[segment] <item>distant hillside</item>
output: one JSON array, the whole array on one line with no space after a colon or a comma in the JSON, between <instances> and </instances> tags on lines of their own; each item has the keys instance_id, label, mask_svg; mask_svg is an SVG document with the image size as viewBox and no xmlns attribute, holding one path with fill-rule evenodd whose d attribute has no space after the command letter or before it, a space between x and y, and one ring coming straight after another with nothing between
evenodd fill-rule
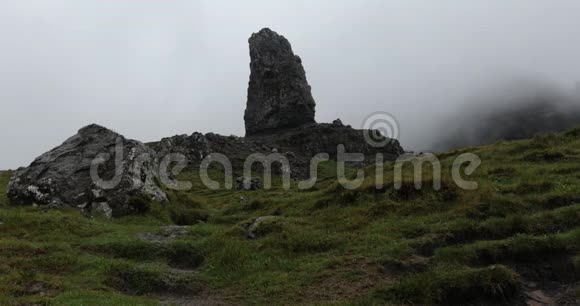
<instances>
[{"instance_id":1,"label":"distant hillside","mask_svg":"<svg viewBox=\"0 0 580 306\"><path fill-rule=\"evenodd\" d=\"M495 88L489 93L481 93L479 97L471 100L471 108L461 110L451 118L445 120L441 127L442 132L436 137L437 141L434 145L434 150L441 151L466 146L490 144L500 140L513 140L530 138L539 133L556 132L561 132L574 127L580 125L580 96L576 93L570 93L552 86L536 82L523 82L525 83L508 84L503 87Z\"/></svg>"}]
</instances>

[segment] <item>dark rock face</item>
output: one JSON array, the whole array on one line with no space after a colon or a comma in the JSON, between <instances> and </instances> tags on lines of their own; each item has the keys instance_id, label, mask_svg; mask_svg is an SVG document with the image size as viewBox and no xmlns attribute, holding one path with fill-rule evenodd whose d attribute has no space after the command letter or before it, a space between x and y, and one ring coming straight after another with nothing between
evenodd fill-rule
<instances>
[{"instance_id":1,"label":"dark rock face","mask_svg":"<svg viewBox=\"0 0 580 306\"><path fill-rule=\"evenodd\" d=\"M79 206L88 211L93 210L106 216L115 215L120 215L143 209L143 207L132 207L130 199L136 197L160 201L167 201L166 194L157 186L156 153L138 141L126 139L122 136L112 131L97 125L89 125L79 130L77 134L68 139L64 143L39 157L28 167L18 169L14 174L9 184L8 195L11 200L16 203L55 206ZM120 167L118 184L111 188L104 188L93 181L90 174L91 162L102 153L109 153L111 157L97 168L99 176L103 181L108 181L114 178L116 169L115 164L117 143L122 144L122 162Z\"/></svg>"},{"instance_id":2,"label":"dark rock face","mask_svg":"<svg viewBox=\"0 0 580 306\"><path fill-rule=\"evenodd\" d=\"M343 127L344 125L340 119L335 119L332 123L333 126L338 127Z\"/></svg>"},{"instance_id":3,"label":"dark rock face","mask_svg":"<svg viewBox=\"0 0 580 306\"><path fill-rule=\"evenodd\" d=\"M250 36L249 41L251 62L250 67L251 72L248 90L247 106L244 117L247 136L270 132L282 129L299 127L315 123L315 102L311 94L311 89L307 82L304 69L300 58L293 53L291 46L286 38L266 28Z\"/></svg>"}]
</instances>

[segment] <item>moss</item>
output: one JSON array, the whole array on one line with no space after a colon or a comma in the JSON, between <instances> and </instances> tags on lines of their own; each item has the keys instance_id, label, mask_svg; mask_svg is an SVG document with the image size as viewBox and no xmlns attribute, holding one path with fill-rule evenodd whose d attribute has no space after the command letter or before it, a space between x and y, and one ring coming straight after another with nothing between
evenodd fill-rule
<instances>
[{"instance_id":1,"label":"moss","mask_svg":"<svg viewBox=\"0 0 580 306\"><path fill-rule=\"evenodd\" d=\"M326 252L338 246L338 240L328 235L323 235L322 233L313 231L293 229L295 230L288 230L283 232L277 236L272 236L272 240L276 240L272 244L288 252L295 253L315 253Z\"/></svg>"},{"instance_id":2,"label":"moss","mask_svg":"<svg viewBox=\"0 0 580 306\"><path fill-rule=\"evenodd\" d=\"M373 296L381 301L400 303L439 304L448 304L486 302L499 302L511 299L517 291L519 285L516 273L503 266L492 266L486 268L448 267L407 277L392 285L374 291Z\"/></svg>"},{"instance_id":3,"label":"moss","mask_svg":"<svg viewBox=\"0 0 580 306\"><path fill-rule=\"evenodd\" d=\"M550 182L542 182L538 183L523 183L517 186L513 191L514 193L519 194L541 193L544 193L549 191L553 188L553 184Z\"/></svg>"},{"instance_id":4,"label":"moss","mask_svg":"<svg viewBox=\"0 0 580 306\"><path fill-rule=\"evenodd\" d=\"M0 171L0 208L5 207L9 205L9 201L6 194L9 181L12 175L12 171Z\"/></svg>"},{"instance_id":5,"label":"moss","mask_svg":"<svg viewBox=\"0 0 580 306\"><path fill-rule=\"evenodd\" d=\"M580 233L577 229L563 234L541 236L519 235L502 240L484 241L479 241L471 244L460 246L454 246L442 248L436 251L435 258L438 262L473 264L486 264L506 262L541 262L549 258L575 250L575 243L580 241Z\"/></svg>"},{"instance_id":6,"label":"moss","mask_svg":"<svg viewBox=\"0 0 580 306\"><path fill-rule=\"evenodd\" d=\"M140 295L147 293L163 292L180 293L199 293L202 289L201 282L190 275L174 274L169 273L161 267L155 266L135 266L128 263L116 263L108 267L107 272L108 277L106 281L109 285L124 292Z\"/></svg>"},{"instance_id":7,"label":"moss","mask_svg":"<svg viewBox=\"0 0 580 306\"><path fill-rule=\"evenodd\" d=\"M201 222L207 222L209 218L209 214L206 210L184 207L170 207L169 210L170 217L173 222L178 225L192 225Z\"/></svg>"},{"instance_id":8,"label":"moss","mask_svg":"<svg viewBox=\"0 0 580 306\"><path fill-rule=\"evenodd\" d=\"M144 195L136 195L138 196L133 196L128 199L127 201L127 205L132 212L137 213L144 213L150 210L153 201L151 199Z\"/></svg>"},{"instance_id":9,"label":"moss","mask_svg":"<svg viewBox=\"0 0 580 306\"><path fill-rule=\"evenodd\" d=\"M153 243L138 239L132 239L130 240L102 241L85 243L84 247L86 250L113 257L133 260L138 261L152 261L161 259L166 261L171 266L191 269L199 267L204 261L204 257L198 246L192 242L184 241L176 241L165 243Z\"/></svg>"},{"instance_id":10,"label":"moss","mask_svg":"<svg viewBox=\"0 0 580 306\"><path fill-rule=\"evenodd\" d=\"M517 172L517 170L513 167L505 167L501 167L493 168L488 170L488 175L493 178L496 179L508 177L513 177Z\"/></svg>"},{"instance_id":11,"label":"moss","mask_svg":"<svg viewBox=\"0 0 580 306\"><path fill-rule=\"evenodd\" d=\"M76 290L65 292L55 297L51 302L51 304L68 306L85 305L140 305L153 306L158 305L158 301L152 298L128 296L114 292L98 290Z\"/></svg>"},{"instance_id":12,"label":"moss","mask_svg":"<svg viewBox=\"0 0 580 306\"><path fill-rule=\"evenodd\" d=\"M188 241L175 241L170 243L164 248L163 255L167 260L168 264L174 267L192 269L197 268L202 265L205 259L204 255L200 249L195 243Z\"/></svg>"},{"instance_id":13,"label":"moss","mask_svg":"<svg viewBox=\"0 0 580 306\"><path fill-rule=\"evenodd\" d=\"M541 151L535 151L527 154L522 157L522 160L528 162L555 162L560 161L566 158L566 155L563 153L558 151L548 150L543 150Z\"/></svg>"}]
</instances>

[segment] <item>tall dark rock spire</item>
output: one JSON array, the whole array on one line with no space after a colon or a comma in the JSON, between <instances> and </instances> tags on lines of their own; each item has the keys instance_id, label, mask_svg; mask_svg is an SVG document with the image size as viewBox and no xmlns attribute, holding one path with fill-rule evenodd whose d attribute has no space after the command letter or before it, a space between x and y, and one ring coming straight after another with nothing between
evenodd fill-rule
<instances>
[{"instance_id":1,"label":"tall dark rock spire","mask_svg":"<svg viewBox=\"0 0 580 306\"><path fill-rule=\"evenodd\" d=\"M268 28L264 28L249 38L250 58L251 58L247 105L244 117L247 136L266 133L282 129L298 127L315 123L315 102L311 94L311 88L308 84L300 58L293 53L291 46L287 39Z\"/></svg>"}]
</instances>

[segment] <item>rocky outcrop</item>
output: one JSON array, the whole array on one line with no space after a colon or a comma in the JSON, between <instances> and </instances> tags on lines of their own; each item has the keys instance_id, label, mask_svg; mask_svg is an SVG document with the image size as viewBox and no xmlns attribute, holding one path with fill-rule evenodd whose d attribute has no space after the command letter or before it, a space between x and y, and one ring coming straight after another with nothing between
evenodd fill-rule
<instances>
[{"instance_id":1,"label":"rocky outcrop","mask_svg":"<svg viewBox=\"0 0 580 306\"><path fill-rule=\"evenodd\" d=\"M179 153L185 155L190 162L197 163L210 153L220 153L227 156L237 174L242 175L242 167L247 156L256 153L267 155L278 152L288 159L291 177L300 179L309 177L310 160L319 153L328 153L331 159L336 159L338 146L343 145L347 153L363 153L366 159L354 165L363 166L372 163L377 153L383 154L384 160L394 160L404 152L397 140L385 141L383 147L375 147L365 141L365 130L357 130L337 119L330 124L317 124L314 119L315 106L300 58L293 53L290 43L282 36L266 28L252 35L249 39L251 63L247 107L245 113L246 137L222 136L211 133L204 135L195 132L191 136L181 135L164 139L154 147L161 157L169 153ZM379 135L376 131L372 131L371 135Z\"/></svg>"},{"instance_id":2,"label":"rocky outcrop","mask_svg":"<svg viewBox=\"0 0 580 306\"><path fill-rule=\"evenodd\" d=\"M315 123L315 102L311 94L311 89L307 82L304 69L300 58L293 53L291 46L286 38L269 29L265 28L249 37L250 56L251 60L250 67L250 77L248 90L247 105L244 117L246 130L246 136L261 134L287 128L294 128Z\"/></svg>"},{"instance_id":3,"label":"rocky outcrop","mask_svg":"<svg viewBox=\"0 0 580 306\"><path fill-rule=\"evenodd\" d=\"M90 212L91 210L104 216L120 215L137 211L142 211L149 200L167 201L166 194L157 186L156 153L140 142L128 139L106 128L96 125L89 125L79 130L77 134L68 139L64 143L39 157L27 167L18 169L14 174L9 184L8 195L12 202L54 206L79 206ZM97 159L102 161L95 172L101 181L96 181L91 175L91 163ZM102 153L110 154L108 160Z\"/></svg>"}]
</instances>

